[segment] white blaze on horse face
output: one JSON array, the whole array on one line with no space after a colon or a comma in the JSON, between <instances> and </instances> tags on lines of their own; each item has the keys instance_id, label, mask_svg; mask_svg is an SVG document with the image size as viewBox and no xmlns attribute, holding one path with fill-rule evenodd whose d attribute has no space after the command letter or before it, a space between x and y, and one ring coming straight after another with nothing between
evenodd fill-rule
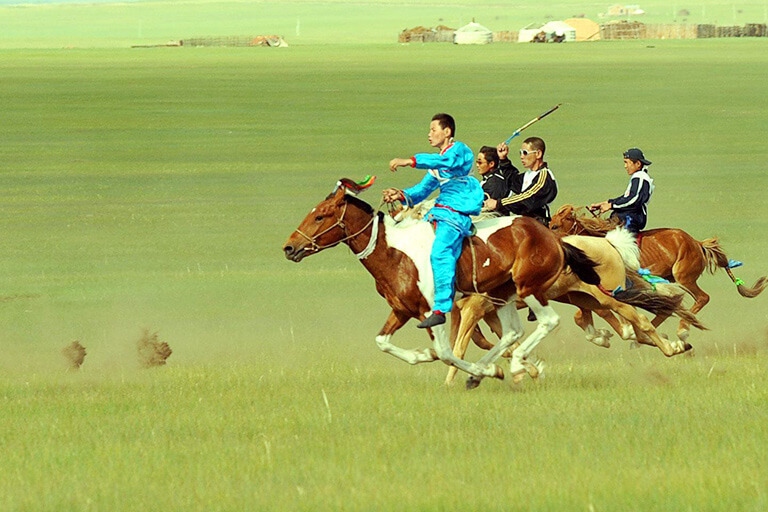
<instances>
[{"instance_id":1,"label":"white blaze on horse face","mask_svg":"<svg viewBox=\"0 0 768 512\"><path fill-rule=\"evenodd\" d=\"M411 259L417 271L417 286L430 307L434 307L434 282L430 258L431 249L435 238L434 231L428 222L420 221L404 221L396 226L389 216L385 216L385 234L387 245L402 252Z\"/></svg>"}]
</instances>

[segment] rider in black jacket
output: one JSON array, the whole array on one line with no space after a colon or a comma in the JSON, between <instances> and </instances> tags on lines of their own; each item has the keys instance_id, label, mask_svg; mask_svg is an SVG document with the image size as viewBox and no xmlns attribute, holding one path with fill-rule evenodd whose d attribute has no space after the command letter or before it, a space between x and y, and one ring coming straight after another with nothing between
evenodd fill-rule
<instances>
[{"instance_id":1,"label":"rider in black jacket","mask_svg":"<svg viewBox=\"0 0 768 512\"><path fill-rule=\"evenodd\" d=\"M557 194L557 184L552 172L543 160L546 147L544 141L537 137L530 137L523 142L520 152L521 162L527 170L521 175L506 157L510 148L503 143L498 146L500 161L499 168L503 171L511 169L508 180L509 186L508 196L500 200L488 199L485 203L485 207L506 215L513 214L528 216L532 217L547 225L550 219L549 205L553 202Z\"/></svg>"}]
</instances>

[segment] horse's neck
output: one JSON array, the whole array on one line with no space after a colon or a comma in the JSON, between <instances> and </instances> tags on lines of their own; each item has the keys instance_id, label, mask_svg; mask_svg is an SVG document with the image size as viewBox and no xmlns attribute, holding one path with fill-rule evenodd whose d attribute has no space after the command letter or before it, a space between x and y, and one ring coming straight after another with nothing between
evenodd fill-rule
<instances>
[{"instance_id":1,"label":"horse's neck","mask_svg":"<svg viewBox=\"0 0 768 512\"><path fill-rule=\"evenodd\" d=\"M374 222L378 223L377 238L372 253L360 261L378 283L392 283L387 288L395 289L395 281L401 281L407 277L399 274L398 270L403 253L392 249L387 242L386 223L381 215L376 214ZM368 246L373 229L373 222L371 226L355 239L350 239L348 245L355 254L359 254ZM356 230L362 229L363 225L359 225Z\"/></svg>"},{"instance_id":2,"label":"horse's neck","mask_svg":"<svg viewBox=\"0 0 768 512\"><path fill-rule=\"evenodd\" d=\"M378 215L375 211L372 216L361 210L359 210L361 213L354 218L347 219L345 222L347 226L347 236L352 237L344 242L356 255L365 250L370 240L370 236L373 231L373 224L381 221L378 217Z\"/></svg>"}]
</instances>

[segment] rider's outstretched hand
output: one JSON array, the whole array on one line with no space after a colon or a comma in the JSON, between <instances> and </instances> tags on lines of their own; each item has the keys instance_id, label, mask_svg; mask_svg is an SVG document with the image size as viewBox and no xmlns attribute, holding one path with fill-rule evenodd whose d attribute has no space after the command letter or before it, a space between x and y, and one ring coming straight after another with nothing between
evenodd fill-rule
<instances>
[{"instance_id":1,"label":"rider's outstretched hand","mask_svg":"<svg viewBox=\"0 0 768 512\"><path fill-rule=\"evenodd\" d=\"M387 203L392 203L403 199L403 193L399 189L393 188L387 188L382 191L383 200Z\"/></svg>"}]
</instances>

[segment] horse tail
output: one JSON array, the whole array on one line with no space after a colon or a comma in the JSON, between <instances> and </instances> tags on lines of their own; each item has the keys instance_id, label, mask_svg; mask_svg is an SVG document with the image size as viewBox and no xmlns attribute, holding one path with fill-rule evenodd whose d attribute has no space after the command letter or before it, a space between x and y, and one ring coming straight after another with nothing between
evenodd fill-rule
<instances>
[{"instance_id":1,"label":"horse tail","mask_svg":"<svg viewBox=\"0 0 768 512\"><path fill-rule=\"evenodd\" d=\"M729 260L719 242L717 238L715 237L698 242L703 252L708 272L713 275L718 268L728 268L728 264Z\"/></svg>"},{"instance_id":2,"label":"horse tail","mask_svg":"<svg viewBox=\"0 0 768 512\"><path fill-rule=\"evenodd\" d=\"M688 322L695 327L702 330L708 330L696 317L696 316L682 305L683 298L683 294L682 290L678 288L675 292L669 290L664 293L660 293L650 288L642 289L637 287L633 287L628 290L615 291L613 295L616 300L650 312L656 315L670 316L675 315ZM662 285L656 285L658 289Z\"/></svg>"},{"instance_id":3,"label":"horse tail","mask_svg":"<svg viewBox=\"0 0 768 512\"><path fill-rule=\"evenodd\" d=\"M620 255L626 269L636 272L640 267L640 252L635 235L627 229L623 227L617 227L606 234L606 239L617 251Z\"/></svg>"},{"instance_id":4,"label":"horse tail","mask_svg":"<svg viewBox=\"0 0 768 512\"><path fill-rule=\"evenodd\" d=\"M719 268L723 268L731 279L737 286L737 290L740 295L746 298L753 298L759 295L768 285L768 277L764 276L760 277L752 287L747 287L743 281L735 277L732 272L729 265L729 260L719 243L718 238L711 238L698 242L702 249L709 273L713 273Z\"/></svg>"},{"instance_id":5,"label":"horse tail","mask_svg":"<svg viewBox=\"0 0 768 512\"><path fill-rule=\"evenodd\" d=\"M768 285L768 277L762 275L751 288L747 287L738 279L734 281L737 285L737 290L742 297L749 298L753 298L760 294Z\"/></svg>"},{"instance_id":6,"label":"horse tail","mask_svg":"<svg viewBox=\"0 0 768 512\"><path fill-rule=\"evenodd\" d=\"M565 260L564 265L570 267L572 271L576 274L579 279L588 284L595 285L600 285L600 277L595 270L595 266L599 265L592 260L580 249L563 241L561 244L564 252Z\"/></svg>"}]
</instances>

